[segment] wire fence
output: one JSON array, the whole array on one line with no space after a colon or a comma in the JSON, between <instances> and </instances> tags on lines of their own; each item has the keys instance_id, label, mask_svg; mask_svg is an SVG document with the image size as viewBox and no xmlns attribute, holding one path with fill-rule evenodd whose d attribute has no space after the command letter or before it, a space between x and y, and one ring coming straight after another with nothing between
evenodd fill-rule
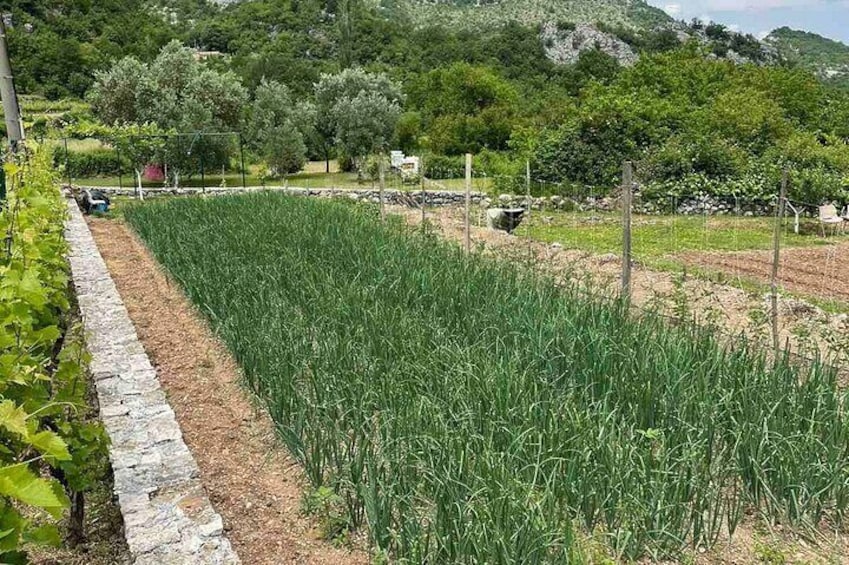
<instances>
[{"instance_id":1,"label":"wire fence","mask_svg":"<svg viewBox=\"0 0 849 565\"><path fill-rule=\"evenodd\" d=\"M849 328L840 315L849 305L849 241L843 236L845 220L821 221L818 203L796 201L776 194L771 200L696 194L657 195L644 192L629 163L624 163L622 181L608 188L557 183L537 178L528 163L524 175L503 177L486 174L469 155L463 169L432 167L420 156L414 171L391 167L388 159L379 159L349 185L329 184L327 175L307 174L283 180L279 189L368 201L378 204L384 218L388 208L401 206L410 221L436 227L457 240L470 252L485 248L577 285L590 296L628 300L635 309L657 311L672 318L710 325L730 334L745 332L774 348L789 344L797 351L827 348L849 351ZM239 133L183 134L132 139L97 140L114 157L112 174L98 180L98 184L113 182L120 191L170 190L179 187L211 190L265 186L265 179L251 175L245 162L244 144ZM67 145L73 140L65 139L60 145L68 185L84 184L86 180ZM498 214L492 210L514 210L522 219L508 237L497 230Z\"/></svg>"},{"instance_id":2,"label":"wire fence","mask_svg":"<svg viewBox=\"0 0 849 565\"><path fill-rule=\"evenodd\" d=\"M150 135L97 136L71 138L67 137L55 141L54 162L64 169L64 180L68 186L90 186L130 191L142 199L146 190L156 191L185 188L198 188L203 192L212 187L247 187L249 173L246 161L244 140L239 132L193 132Z\"/></svg>"},{"instance_id":3,"label":"wire fence","mask_svg":"<svg viewBox=\"0 0 849 565\"><path fill-rule=\"evenodd\" d=\"M487 193L466 212L427 206L421 217L457 236L462 233L465 247L488 250L558 276L592 298L629 300L634 310L655 312L678 323L691 323L710 327L734 340L744 336L760 346L805 358L828 354L836 365L849 363L849 328L846 313L849 308L849 262L840 259L849 252L849 241L844 234L845 217L831 223L820 217L817 203L795 201L779 193L769 200L738 196L720 197L697 193L668 196L645 195L636 179L626 183L630 168L626 163L623 183L611 190L600 191L592 187L541 186L546 182L527 174L525 194L501 195L492 194L493 178L473 170L467 183L471 192ZM520 226L508 237L498 237L487 214L494 208L521 208L524 212ZM456 188L460 179L456 177L433 182ZM530 197L531 193L551 196Z\"/></svg>"}]
</instances>

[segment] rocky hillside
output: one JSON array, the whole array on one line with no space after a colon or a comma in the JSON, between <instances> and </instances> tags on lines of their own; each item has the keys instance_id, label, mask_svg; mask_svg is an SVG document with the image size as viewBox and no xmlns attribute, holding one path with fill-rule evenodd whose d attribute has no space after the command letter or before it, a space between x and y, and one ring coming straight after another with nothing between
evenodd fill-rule
<instances>
[{"instance_id":1,"label":"rocky hillside","mask_svg":"<svg viewBox=\"0 0 849 565\"><path fill-rule=\"evenodd\" d=\"M641 0L383 0L382 6L402 11L415 22L426 25L438 22L447 26L474 29L486 28L512 21L531 25L547 23L568 22L576 24L601 22L605 24L625 26L631 28L650 29L658 26L671 24L675 21L661 10L653 7Z\"/></svg>"},{"instance_id":2,"label":"rocky hillside","mask_svg":"<svg viewBox=\"0 0 849 565\"><path fill-rule=\"evenodd\" d=\"M783 27L773 31L764 39L765 43L771 45L787 60L812 70L825 80L849 86L849 46L840 42L829 39L813 33Z\"/></svg>"}]
</instances>

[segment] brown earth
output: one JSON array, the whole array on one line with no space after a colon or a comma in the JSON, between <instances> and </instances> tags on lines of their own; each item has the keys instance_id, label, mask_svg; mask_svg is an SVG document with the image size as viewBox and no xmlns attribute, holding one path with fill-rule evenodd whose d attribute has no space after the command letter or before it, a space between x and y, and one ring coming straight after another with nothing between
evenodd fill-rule
<instances>
[{"instance_id":1,"label":"brown earth","mask_svg":"<svg viewBox=\"0 0 849 565\"><path fill-rule=\"evenodd\" d=\"M784 288L795 293L827 300L833 300L849 303L849 241L826 246L785 249L781 251L778 275L778 282ZM747 276L762 282L769 282L772 265L772 252L757 251L757 252L712 253L692 253L680 255L687 263L738 275Z\"/></svg>"},{"instance_id":2,"label":"brown earth","mask_svg":"<svg viewBox=\"0 0 849 565\"><path fill-rule=\"evenodd\" d=\"M202 482L213 505L222 516L230 540L244 564L305 564L336 565L369 563L367 551L356 548L340 548L320 539L318 524L303 515L300 508L303 494L307 484L300 467L277 441L272 423L266 412L255 405L239 383L239 370L234 360L175 284L171 283L146 249L122 221L90 218L89 225L142 342L156 369L187 443L199 465Z\"/></svg>"}]
</instances>

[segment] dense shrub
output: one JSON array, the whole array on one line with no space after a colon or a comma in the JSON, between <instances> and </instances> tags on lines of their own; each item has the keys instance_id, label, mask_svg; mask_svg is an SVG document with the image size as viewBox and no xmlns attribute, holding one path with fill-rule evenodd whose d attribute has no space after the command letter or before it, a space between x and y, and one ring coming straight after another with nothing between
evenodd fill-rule
<instances>
[{"instance_id":1,"label":"dense shrub","mask_svg":"<svg viewBox=\"0 0 849 565\"><path fill-rule=\"evenodd\" d=\"M106 149L99 149L81 152L70 151L66 153L62 148L54 153L54 167L66 167L65 174L75 178L82 178L104 176L117 176L121 174L131 174L132 166L128 158L119 158L116 150Z\"/></svg>"}]
</instances>

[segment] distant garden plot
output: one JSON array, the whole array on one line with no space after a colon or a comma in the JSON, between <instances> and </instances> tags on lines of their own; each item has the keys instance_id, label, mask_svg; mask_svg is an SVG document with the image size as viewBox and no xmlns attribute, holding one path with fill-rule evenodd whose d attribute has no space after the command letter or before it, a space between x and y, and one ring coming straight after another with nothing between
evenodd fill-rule
<instances>
[{"instance_id":1,"label":"distant garden plot","mask_svg":"<svg viewBox=\"0 0 849 565\"><path fill-rule=\"evenodd\" d=\"M394 221L382 226L374 208L269 194L209 199L179 199L132 207L125 212L128 221L210 321L243 368L247 385L264 401L290 451L300 460L313 486L326 493L336 531L365 527L377 553L414 562L562 562L608 556L618 559L677 557L712 545L757 513L791 526L841 524L849 501L849 473L844 460L849 431L845 396L832 373L817 363L801 368L780 360L774 365L756 348L722 344L713 335L688 326L670 327L651 314L635 317L618 303L591 301L547 278L478 255L466 256L459 248Z\"/></svg>"}]
</instances>

